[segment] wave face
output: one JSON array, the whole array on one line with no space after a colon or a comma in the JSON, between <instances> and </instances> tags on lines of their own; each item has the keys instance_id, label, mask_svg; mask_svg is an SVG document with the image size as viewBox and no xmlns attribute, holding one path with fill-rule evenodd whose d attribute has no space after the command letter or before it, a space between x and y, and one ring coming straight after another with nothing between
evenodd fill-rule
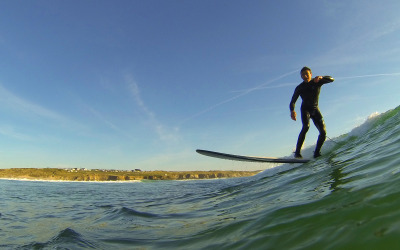
<instances>
[{"instance_id":1,"label":"wave face","mask_svg":"<svg viewBox=\"0 0 400 250\"><path fill-rule=\"evenodd\" d=\"M394 249L399 246L400 222L400 111L399 107L382 114L371 116L364 124L326 144L323 156L306 164L277 166L252 177L232 179L194 181L166 181L127 183L91 183L25 182L0 179L0 248L11 249L112 249L223 249Z\"/></svg>"}]
</instances>

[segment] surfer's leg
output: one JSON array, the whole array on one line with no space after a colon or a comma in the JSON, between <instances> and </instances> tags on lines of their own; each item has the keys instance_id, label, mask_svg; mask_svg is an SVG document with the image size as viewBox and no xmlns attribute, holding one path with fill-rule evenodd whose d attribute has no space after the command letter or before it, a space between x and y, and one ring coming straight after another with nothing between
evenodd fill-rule
<instances>
[{"instance_id":1,"label":"surfer's leg","mask_svg":"<svg viewBox=\"0 0 400 250\"><path fill-rule=\"evenodd\" d=\"M324 121L322 116L319 110L316 110L312 117L313 121L319 132L319 134L315 150L314 155L315 158L321 156L321 155L320 151L324 142L326 138L326 130Z\"/></svg>"},{"instance_id":2,"label":"surfer's leg","mask_svg":"<svg viewBox=\"0 0 400 250\"><path fill-rule=\"evenodd\" d=\"M295 156L296 157L301 158L301 153L300 155L301 149L303 144L307 133L309 129L310 123L309 125L310 114L309 112L305 110L301 110L302 129L299 135L296 147Z\"/></svg>"}]
</instances>

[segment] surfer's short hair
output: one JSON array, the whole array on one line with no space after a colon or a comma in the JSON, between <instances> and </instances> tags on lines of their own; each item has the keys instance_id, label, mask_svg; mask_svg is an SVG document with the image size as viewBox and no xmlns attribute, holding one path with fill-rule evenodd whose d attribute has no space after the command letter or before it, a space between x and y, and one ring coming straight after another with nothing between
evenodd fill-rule
<instances>
[{"instance_id":1,"label":"surfer's short hair","mask_svg":"<svg viewBox=\"0 0 400 250\"><path fill-rule=\"evenodd\" d=\"M307 70L311 72L312 72L310 68L305 66L305 67L302 68L300 72L301 74L305 71Z\"/></svg>"}]
</instances>

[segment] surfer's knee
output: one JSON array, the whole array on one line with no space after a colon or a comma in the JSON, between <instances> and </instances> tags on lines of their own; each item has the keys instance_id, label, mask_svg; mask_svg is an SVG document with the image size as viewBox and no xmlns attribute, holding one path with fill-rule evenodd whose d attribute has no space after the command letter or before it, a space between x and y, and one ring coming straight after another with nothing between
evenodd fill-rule
<instances>
[{"instance_id":1,"label":"surfer's knee","mask_svg":"<svg viewBox=\"0 0 400 250\"><path fill-rule=\"evenodd\" d=\"M326 137L326 131L325 126L321 126L323 127L319 130L320 135L324 137Z\"/></svg>"},{"instance_id":2,"label":"surfer's knee","mask_svg":"<svg viewBox=\"0 0 400 250\"><path fill-rule=\"evenodd\" d=\"M315 124L320 134L320 135L325 136L326 136L326 130L324 121L322 119L317 122L315 122Z\"/></svg>"},{"instance_id":3,"label":"surfer's knee","mask_svg":"<svg viewBox=\"0 0 400 250\"><path fill-rule=\"evenodd\" d=\"M307 133L310 127L310 126L309 122L308 124L303 124L303 126L301 132L303 133Z\"/></svg>"},{"instance_id":4,"label":"surfer's knee","mask_svg":"<svg viewBox=\"0 0 400 250\"><path fill-rule=\"evenodd\" d=\"M326 139L326 133L320 133L318 139L318 140L325 141Z\"/></svg>"}]
</instances>

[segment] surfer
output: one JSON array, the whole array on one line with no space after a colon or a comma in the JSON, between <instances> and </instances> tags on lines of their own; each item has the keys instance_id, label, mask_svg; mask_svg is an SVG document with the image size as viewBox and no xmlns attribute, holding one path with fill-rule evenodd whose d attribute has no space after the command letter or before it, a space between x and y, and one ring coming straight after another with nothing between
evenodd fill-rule
<instances>
[{"instance_id":1,"label":"surfer","mask_svg":"<svg viewBox=\"0 0 400 250\"><path fill-rule=\"evenodd\" d=\"M325 126L322 115L320 111L318 106L318 102L320 91L321 85L334 81L333 77L327 76L318 76L312 79L312 73L311 69L307 67L303 67L300 72L303 82L297 86L292 97L289 107L290 107L291 115L292 120L296 121L295 103L300 95L302 99L301 111L302 129L299 135L296 147L295 156L297 158L302 158L301 149L310 125L310 118L312 119L314 124L318 130L319 134L316 146L314 153L314 158L321 156L320 150L326 138L326 131Z\"/></svg>"}]
</instances>

